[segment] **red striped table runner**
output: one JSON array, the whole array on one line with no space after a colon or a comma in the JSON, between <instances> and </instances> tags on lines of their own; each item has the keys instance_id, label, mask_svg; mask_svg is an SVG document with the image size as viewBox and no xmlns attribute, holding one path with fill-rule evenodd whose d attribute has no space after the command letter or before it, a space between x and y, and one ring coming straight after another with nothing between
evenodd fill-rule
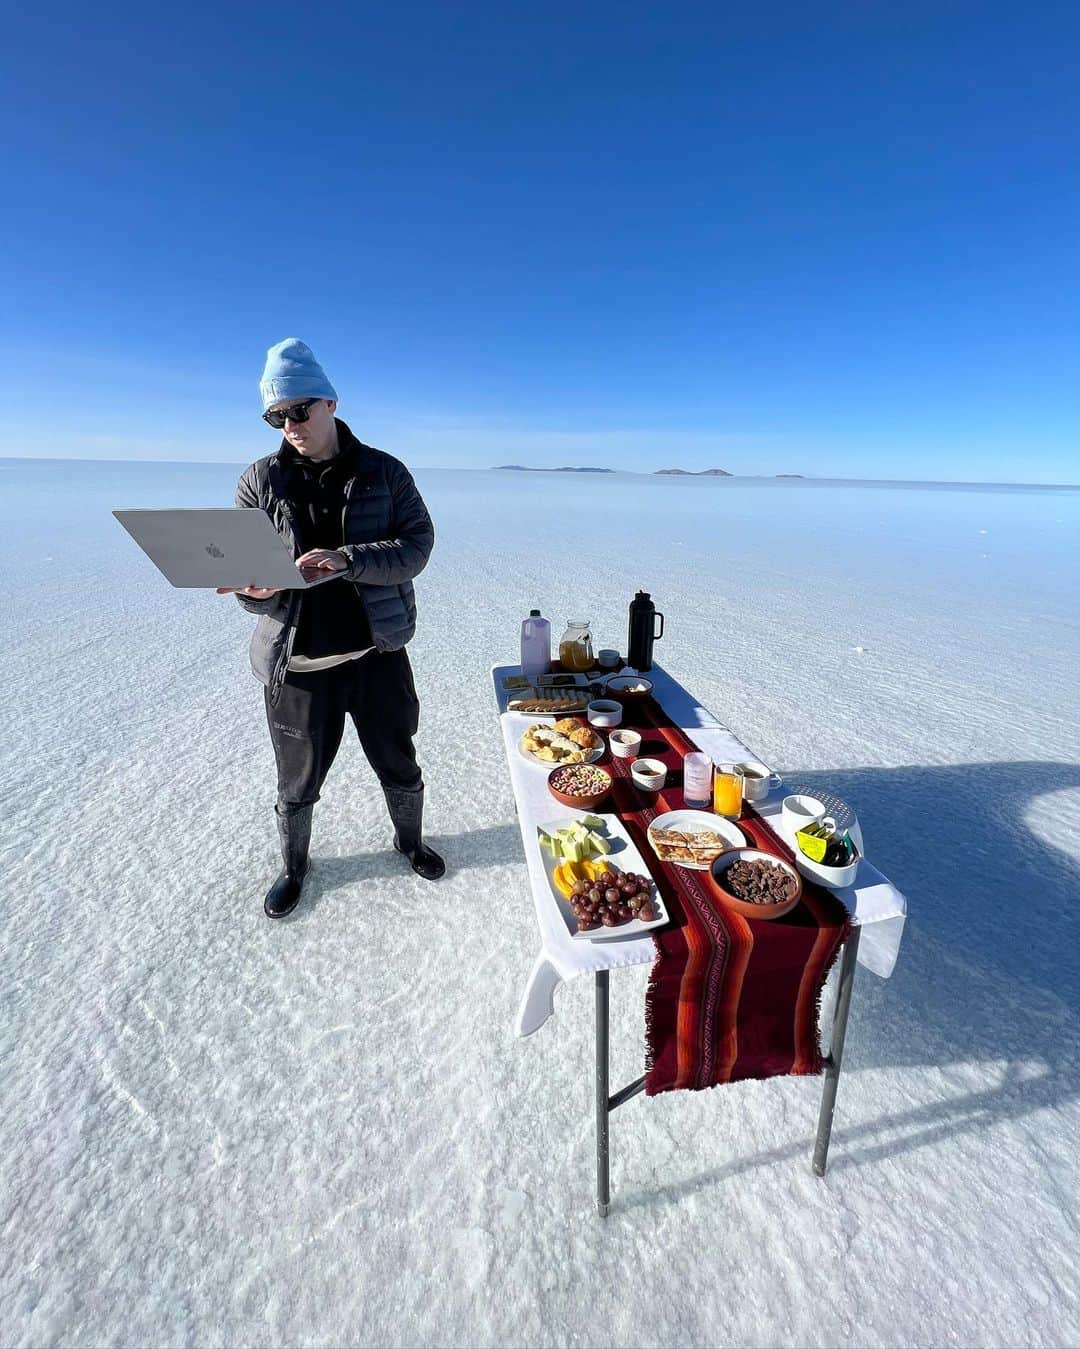
<instances>
[{"instance_id":1,"label":"red striped table runner","mask_svg":"<svg viewBox=\"0 0 1080 1349\"><path fill-rule=\"evenodd\" d=\"M628 760L606 755L605 764L614 776L613 804L657 884L673 922L653 934L657 952L646 995L646 1093L703 1088L737 1080L820 1073L823 1063L818 1034L819 1001L827 974L851 928L847 910L833 893L804 880L802 901L788 914L776 920L746 920L712 897L707 874L660 861L647 841L646 829L656 815L683 808L682 755L697 748L652 698L628 704L623 724L642 733L641 755L661 759L669 769L668 785L659 794L642 792L632 783ZM790 861L793 855L761 816L748 805L738 823L751 845Z\"/></svg>"}]
</instances>

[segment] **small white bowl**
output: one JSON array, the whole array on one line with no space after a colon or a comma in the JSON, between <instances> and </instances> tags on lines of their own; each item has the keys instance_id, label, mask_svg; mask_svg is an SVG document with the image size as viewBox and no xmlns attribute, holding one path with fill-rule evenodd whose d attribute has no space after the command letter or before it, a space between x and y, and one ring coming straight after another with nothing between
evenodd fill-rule
<instances>
[{"instance_id":1,"label":"small white bowl","mask_svg":"<svg viewBox=\"0 0 1080 1349\"><path fill-rule=\"evenodd\" d=\"M858 848L853 845L855 855L851 862L842 866L829 866L811 859L803 853L796 838L795 845L795 865L803 876L817 883L832 889L844 888L854 884L858 871L860 856Z\"/></svg>"},{"instance_id":2,"label":"small white bowl","mask_svg":"<svg viewBox=\"0 0 1080 1349\"><path fill-rule=\"evenodd\" d=\"M826 807L819 799L803 794L795 794L785 797L782 803L781 814L783 822L794 838L795 833L811 824L824 819L826 812Z\"/></svg>"},{"instance_id":3,"label":"small white bowl","mask_svg":"<svg viewBox=\"0 0 1080 1349\"><path fill-rule=\"evenodd\" d=\"M588 703L587 714L589 723L594 726L603 728L616 727L621 723L623 712L622 705L612 700L599 699Z\"/></svg>"},{"instance_id":4,"label":"small white bowl","mask_svg":"<svg viewBox=\"0 0 1080 1349\"><path fill-rule=\"evenodd\" d=\"M610 750L615 757L635 759L640 748L642 737L638 732L629 729L615 730L608 737Z\"/></svg>"},{"instance_id":5,"label":"small white bowl","mask_svg":"<svg viewBox=\"0 0 1080 1349\"><path fill-rule=\"evenodd\" d=\"M635 759L631 766L631 775L636 785L643 790L650 791L659 791L666 783L667 768L661 761L649 758Z\"/></svg>"}]
</instances>

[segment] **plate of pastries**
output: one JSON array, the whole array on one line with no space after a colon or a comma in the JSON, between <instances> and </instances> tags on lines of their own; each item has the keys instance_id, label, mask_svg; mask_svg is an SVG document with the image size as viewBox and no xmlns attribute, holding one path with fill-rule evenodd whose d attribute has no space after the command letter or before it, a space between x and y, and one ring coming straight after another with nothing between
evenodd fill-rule
<instances>
[{"instance_id":1,"label":"plate of pastries","mask_svg":"<svg viewBox=\"0 0 1080 1349\"><path fill-rule=\"evenodd\" d=\"M602 756L604 747L602 739L592 729L577 718L567 717L552 722L537 723L529 726L520 737L519 748L523 756L533 762L549 768L563 764L594 762Z\"/></svg>"}]
</instances>

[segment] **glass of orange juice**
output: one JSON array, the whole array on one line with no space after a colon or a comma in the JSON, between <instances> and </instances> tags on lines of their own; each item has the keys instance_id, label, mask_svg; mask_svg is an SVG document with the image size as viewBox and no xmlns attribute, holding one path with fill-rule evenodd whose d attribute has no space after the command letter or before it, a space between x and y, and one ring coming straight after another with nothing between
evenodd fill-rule
<instances>
[{"instance_id":1,"label":"glass of orange juice","mask_svg":"<svg viewBox=\"0 0 1080 1349\"><path fill-rule=\"evenodd\" d=\"M738 818L742 811L743 774L737 766L732 764L721 764L715 766L713 778L713 806L715 813L733 819Z\"/></svg>"}]
</instances>

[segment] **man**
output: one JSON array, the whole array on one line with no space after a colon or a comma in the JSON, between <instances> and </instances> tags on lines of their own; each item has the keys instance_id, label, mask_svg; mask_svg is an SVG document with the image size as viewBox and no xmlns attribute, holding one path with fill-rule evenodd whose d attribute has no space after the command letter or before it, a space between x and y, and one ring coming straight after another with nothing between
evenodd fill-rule
<instances>
[{"instance_id":1,"label":"man","mask_svg":"<svg viewBox=\"0 0 1080 1349\"><path fill-rule=\"evenodd\" d=\"M285 433L279 451L250 465L237 484L236 505L265 510L292 551L306 581L334 572L339 575L311 589L277 590L249 587L234 591L242 607L260 618L249 649L253 673L261 681L278 776L276 816L284 867L265 898L264 911L273 919L291 912L299 901L307 872L312 812L341 741L347 714L353 720L363 749L382 786L395 831L394 844L423 878L435 880L444 874L444 861L422 842L423 783L413 744L420 709L405 648L415 631L414 579L426 564L435 538L431 519L408 471L398 460L357 440L347 425L334 417L338 396L309 347L291 337L270 348L260 386L265 422Z\"/></svg>"}]
</instances>

